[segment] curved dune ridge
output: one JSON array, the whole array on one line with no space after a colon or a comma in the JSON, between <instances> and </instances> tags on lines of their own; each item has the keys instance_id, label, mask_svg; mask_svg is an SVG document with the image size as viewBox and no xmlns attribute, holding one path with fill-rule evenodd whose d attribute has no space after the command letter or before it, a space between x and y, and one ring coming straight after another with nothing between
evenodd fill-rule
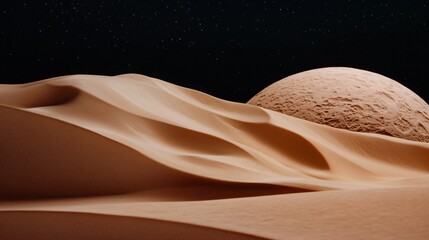
<instances>
[{"instance_id":1,"label":"curved dune ridge","mask_svg":"<svg viewBox=\"0 0 429 240\"><path fill-rule=\"evenodd\" d=\"M415 239L429 237L429 211L425 207L429 194L429 144L375 134L353 132L318 124L254 106L222 100L203 93L137 74L127 74L112 77L88 75L65 76L22 85L0 85L0 239L12 238L61 239L139 239L143 236L153 239L175 239L179 238L206 239L299 239L310 238Z\"/></svg>"}]
</instances>

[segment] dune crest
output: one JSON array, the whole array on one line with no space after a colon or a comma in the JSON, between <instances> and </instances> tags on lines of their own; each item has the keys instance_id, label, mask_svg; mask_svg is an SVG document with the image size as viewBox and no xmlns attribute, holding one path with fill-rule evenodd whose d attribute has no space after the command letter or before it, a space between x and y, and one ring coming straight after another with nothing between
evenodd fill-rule
<instances>
[{"instance_id":1,"label":"dune crest","mask_svg":"<svg viewBox=\"0 0 429 240\"><path fill-rule=\"evenodd\" d=\"M371 208L376 209L379 203L396 191L418 196L418 191L428 194L429 180L429 144L368 133L358 133L317 124L251 105L225 101L200 92L141 75L127 74L112 77L84 75L65 76L22 85L0 85L0 145L2 149L0 163L0 225L15 229L27 227L24 215L52 220L63 218L72 223L83 219L94 222L94 229L117 222L119 227L112 233L135 238L154 229L131 230L123 223L129 222L132 227L139 223L169 227L185 236L196 227L195 234L213 233L228 239L271 238L301 237L292 227L295 223L289 218L274 213L270 220L254 217L268 210L257 209L260 204L280 203L299 204L297 198L315 198L303 206L310 208L320 196L326 204L340 202L331 199L334 195L349 200L369 191L381 198L372 202ZM211 201L236 211L240 211L239 203L255 209L252 220L246 220L240 225L241 214L219 214L220 208ZM308 236L330 239L343 236L326 226L326 235L312 231ZM256 232L263 229L258 221L281 221L289 227L270 225L272 232ZM186 216L186 208L193 213L182 218L169 213L164 202L168 202L170 208L181 208ZM35 229L28 226L26 234L32 231L46 232L48 224L41 224ZM0 235L11 236L18 233L0 226ZM421 205L421 197L414 200L400 198L398 205L411 201ZM98 235L87 231L77 237L90 238ZM54 238L60 232L50 232L47 236ZM406 231L413 231L413 226L403 226ZM409 218L411 213L407 210L402 216ZM345 210L344 214L353 214L355 210ZM64 233L76 231L71 228L64 229ZM371 215L365 216L360 220L366 222ZM389 236L394 232L388 231L381 236ZM299 219L306 218L300 212ZM329 212L327 204L323 209ZM418 235L428 234L427 230Z\"/></svg>"}]
</instances>

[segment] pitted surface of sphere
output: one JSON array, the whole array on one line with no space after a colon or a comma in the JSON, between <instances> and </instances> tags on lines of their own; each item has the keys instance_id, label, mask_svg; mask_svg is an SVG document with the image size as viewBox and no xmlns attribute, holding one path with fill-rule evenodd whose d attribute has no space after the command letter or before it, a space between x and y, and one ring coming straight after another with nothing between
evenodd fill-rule
<instances>
[{"instance_id":1,"label":"pitted surface of sphere","mask_svg":"<svg viewBox=\"0 0 429 240\"><path fill-rule=\"evenodd\" d=\"M348 130L362 132L377 133L415 141L429 142L429 105L416 94L404 86L393 80L384 76L372 72L351 68L333 67L312 70L299 73L283 79L269 86L250 99L248 103L310 121Z\"/></svg>"}]
</instances>

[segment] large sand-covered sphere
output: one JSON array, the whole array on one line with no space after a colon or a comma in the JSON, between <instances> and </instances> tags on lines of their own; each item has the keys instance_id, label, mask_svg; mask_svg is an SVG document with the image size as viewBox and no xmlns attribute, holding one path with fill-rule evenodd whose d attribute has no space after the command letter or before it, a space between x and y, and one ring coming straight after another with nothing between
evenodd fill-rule
<instances>
[{"instance_id":1,"label":"large sand-covered sphere","mask_svg":"<svg viewBox=\"0 0 429 240\"><path fill-rule=\"evenodd\" d=\"M248 103L310 121L348 130L362 132L378 133L410 140L429 142L429 105L416 94L404 86L393 80L381 75L367 71L357 69L340 67L331 67L312 70L299 73L283 79L269 86L250 99Z\"/></svg>"}]
</instances>

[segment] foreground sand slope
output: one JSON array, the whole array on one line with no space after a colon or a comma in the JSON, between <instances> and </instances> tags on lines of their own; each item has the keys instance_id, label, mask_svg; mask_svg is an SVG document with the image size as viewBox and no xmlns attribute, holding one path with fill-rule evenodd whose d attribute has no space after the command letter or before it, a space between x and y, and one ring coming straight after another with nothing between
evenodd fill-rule
<instances>
[{"instance_id":1,"label":"foreground sand slope","mask_svg":"<svg viewBox=\"0 0 429 240\"><path fill-rule=\"evenodd\" d=\"M402 239L429 237L429 211L425 207L429 193L429 144L410 141L374 134L350 132L317 124L253 106L221 100L199 92L140 75L129 74L112 77L83 75L60 77L23 85L0 85L0 199L0 237L23 238L36 235L43 239L60 237L69 239L102 237L106 239L139 238L143 235L161 239L183 237L210 239L284 238L293 239L318 238L359 238L366 239L393 238Z\"/></svg>"}]
</instances>

